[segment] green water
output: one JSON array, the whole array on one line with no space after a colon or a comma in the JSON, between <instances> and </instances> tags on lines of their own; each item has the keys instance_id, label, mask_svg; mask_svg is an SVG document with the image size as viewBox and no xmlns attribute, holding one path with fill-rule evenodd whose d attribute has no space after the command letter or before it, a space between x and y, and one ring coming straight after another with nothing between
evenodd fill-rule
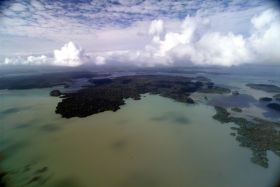
<instances>
[{"instance_id":1,"label":"green water","mask_svg":"<svg viewBox=\"0 0 280 187\"><path fill-rule=\"evenodd\" d=\"M48 96L49 89L17 91L1 91L1 146L5 158L1 163L2 168L9 172L8 176L12 186L73 187L185 187L223 186L228 187L268 187L273 185L279 176L280 168L280 159L272 153L268 152L269 168L265 169L250 162L251 153L249 149L240 147L234 137L230 136L232 124L221 124L211 118L216 111L210 106L201 104L191 105L175 102L169 99L153 95L146 95L139 101L128 99L118 112L105 112L85 118L62 119L59 115L54 114L55 107L59 99ZM41 176L38 180L32 181L33 176ZM45 171L41 173L37 171L47 166Z\"/></svg>"}]
</instances>

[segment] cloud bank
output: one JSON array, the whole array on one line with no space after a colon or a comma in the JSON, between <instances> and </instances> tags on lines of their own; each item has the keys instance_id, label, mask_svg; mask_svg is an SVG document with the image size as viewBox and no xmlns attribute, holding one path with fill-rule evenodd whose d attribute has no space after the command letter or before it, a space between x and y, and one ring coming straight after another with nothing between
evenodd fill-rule
<instances>
[{"instance_id":1,"label":"cloud bank","mask_svg":"<svg viewBox=\"0 0 280 187\"><path fill-rule=\"evenodd\" d=\"M40 55L42 56L31 56L23 57L19 56L11 58L6 57L2 63L0 63L0 65L42 65L47 64L47 57L44 55Z\"/></svg>"},{"instance_id":2,"label":"cloud bank","mask_svg":"<svg viewBox=\"0 0 280 187\"><path fill-rule=\"evenodd\" d=\"M64 66L68 66L70 67L79 66L89 62L90 58L85 54L83 49L79 47L71 41L67 43L60 49L57 49L53 51L53 57L48 57L44 55L38 56L28 56L24 57L20 56L9 58L5 58L1 65L45 65ZM100 64L104 64L105 58L104 60L101 56L96 62Z\"/></svg>"}]
</instances>

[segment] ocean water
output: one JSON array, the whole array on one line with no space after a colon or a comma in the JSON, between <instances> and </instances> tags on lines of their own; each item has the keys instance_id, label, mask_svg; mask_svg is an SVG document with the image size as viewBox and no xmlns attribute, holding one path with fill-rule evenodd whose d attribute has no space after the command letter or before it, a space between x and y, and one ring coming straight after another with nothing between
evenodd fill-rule
<instances>
[{"instance_id":1,"label":"ocean water","mask_svg":"<svg viewBox=\"0 0 280 187\"><path fill-rule=\"evenodd\" d=\"M249 149L241 147L234 137L230 135L235 124L222 124L211 118L215 113L214 107L203 104L189 105L155 95L144 94L141 100L137 101L130 99L126 100L126 105L116 112L105 112L85 118L78 118L64 119L54 113L55 107L59 99L48 95L50 89L25 90L1 91L0 120L0 128L1 132L0 144L4 159L0 164L1 168L8 172L9 186L72 187L185 187L190 186L195 187L216 186L237 187L272 187L280 176L280 158L268 151L269 168L264 168L252 163L250 159L252 154Z\"/></svg>"}]
</instances>

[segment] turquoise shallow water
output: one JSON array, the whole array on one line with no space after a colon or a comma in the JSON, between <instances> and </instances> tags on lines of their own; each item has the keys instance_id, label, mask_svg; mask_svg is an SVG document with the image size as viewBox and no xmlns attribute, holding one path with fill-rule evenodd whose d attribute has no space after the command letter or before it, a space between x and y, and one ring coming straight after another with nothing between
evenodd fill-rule
<instances>
[{"instance_id":1,"label":"turquoise shallow water","mask_svg":"<svg viewBox=\"0 0 280 187\"><path fill-rule=\"evenodd\" d=\"M268 153L269 161L269 168L265 169L250 162L251 153L249 149L240 147L234 137L230 136L232 124L221 124L211 118L215 112L213 107L202 104L191 105L175 102L169 99L153 95L144 95L140 101L128 99L118 112L105 112L85 118L79 118L63 119L54 113L55 107L59 99L47 96L50 89L35 89L37 90L13 91L1 91L1 148L5 158L1 163L2 168L7 171L11 186L34 186L53 187L57 186L90 187L94 186L103 187L150 187L182 187L186 186L201 187L207 186L248 187L269 187L274 184L280 173L280 159L272 153Z\"/></svg>"}]
</instances>

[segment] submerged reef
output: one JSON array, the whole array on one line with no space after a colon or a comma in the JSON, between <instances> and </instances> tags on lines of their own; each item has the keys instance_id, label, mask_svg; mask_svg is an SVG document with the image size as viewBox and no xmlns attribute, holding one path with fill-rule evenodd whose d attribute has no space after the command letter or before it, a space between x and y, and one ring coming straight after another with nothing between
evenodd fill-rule
<instances>
[{"instance_id":1,"label":"submerged reef","mask_svg":"<svg viewBox=\"0 0 280 187\"><path fill-rule=\"evenodd\" d=\"M241 146L247 147L251 149L254 155L251 157L251 161L263 167L267 168L268 164L267 151L271 151L280 157L280 130L279 132L280 123L272 122L258 118L254 118L250 120L243 118L237 117L233 117L225 108L215 106L216 114L212 117L222 123L228 123L232 122L239 126L238 128L231 128L237 131L236 140L239 141Z\"/></svg>"},{"instance_id":2,"label":"submerged reef","mask_svg":"<svg viewBox=\"0 0 280 187\"><path fill-rule=\"evenodd\" d=\"M268 102L272 101L272 98L268 97L261 97L259 100L261 101Z\"/></svg>"},{"instance_id":3,"label":"submerged reef","mask_svg":"<svg viewBox=\"0 0 280 187\"><path fill-rule=\"evenodd\" d=\"M257 101L253 96L246 94L241 94L237 95L220 95L212 97L207 103L213 106L218 106L227 108L232 107L232 108L236 107L241 108L248 107L252 104L256 103Z\"/></svg>"},{"instance_id":4,"label":"submerged reef","mask_svg":"<svg viewBox=\"0 0 280 187\"><path fill-rule=\"evenodd\" d=\"M57 97L61 95L61 92L59 90L55 89L56 90L52 90L50 93L50 97L51 96Z\"/></svg>"},{"instance_id":5,"label":"submerged reef","mask_svg":"<svg viewBox=\"0 0 280 187\"><path fill-rule=\"evenodd\" d=\"M276 103L270 103L266 105L268 106L267 107L276 111L279 111L280 113L280 104Z\"/></svg>"},{"instance_id":6,"label":"submerged reef","mask_svg":"<svg viewBox=\"0 0 280 187\"><path fill-rule=\"evenodd\" d=\"M6 175L6 173L0 170L0 187L5 187L6 185L5 179L4 178Z\"/></svg>"},{"instance_id":7,"label":"submerged reef","mask_svg":"<svg viewBox=\"0 0 280 187\"><path fill-rule=\"evenodd\" d=\"M280 101L280 94L277 94L272 97L276 99L274 100Z\"/></svg>"},{"instance_id":8,"label":"submerged reef","mask_svg":"<svg viewBox=\"0 0 280 187\"><path fill-rule=\"evenodd\" d=\"M264 91L269 92L280 92L280 87L276 86L277 85L267 84L255 84L249 83L251 84L247 84L245 85L251 88Z\"/></svg>"},{"instance_id":9,"label":"submerged reef","mask_svg":"<svg viewBox=\"0 0 280 187\"><path fill-rule=\"evenodd\" d=\"M0 167L0 187L6 187L7 186L6 182L7 184L6 177L7 173L2 170L1 169ZM4 157L2 153L0 151L0 163L4 158Z\"/></svg>"},{"instance_id":10,"label":"submerged reef","mask_svg":"<svg viewBox=\"0 0 280 187\"><path fill-rule=\"evenodd\" d=\"M237 107L234 107L230 109L233 111L236 112L242 112L242 109Z\"/></svg>"},{"instance_id":11,"label":"submerged reef","mask_svg":"<svg viewBox=\"0 0 280 187\"><path fill-rule=\"evenodd\" d=\"M63 98L61 102L59 102L56 108L56 112L66 118L77 117L85 117L97 113L108 111L115 111L119 109L121 105L125 104L124 99L131 98L136 100L140 99L140 95L145 93L156 94L176 100L176 101L193 104L195 101L190 96L193 92L216 93L230 93L229 89L220 87L215 85L206 78L204 82L201 77L195 78L178 76L156 75L138 75L134 76L126 76L108 80L109 79L91 80L94 85L80 90L75 93L63 93Z\"/></svg>"}]
</instances>

